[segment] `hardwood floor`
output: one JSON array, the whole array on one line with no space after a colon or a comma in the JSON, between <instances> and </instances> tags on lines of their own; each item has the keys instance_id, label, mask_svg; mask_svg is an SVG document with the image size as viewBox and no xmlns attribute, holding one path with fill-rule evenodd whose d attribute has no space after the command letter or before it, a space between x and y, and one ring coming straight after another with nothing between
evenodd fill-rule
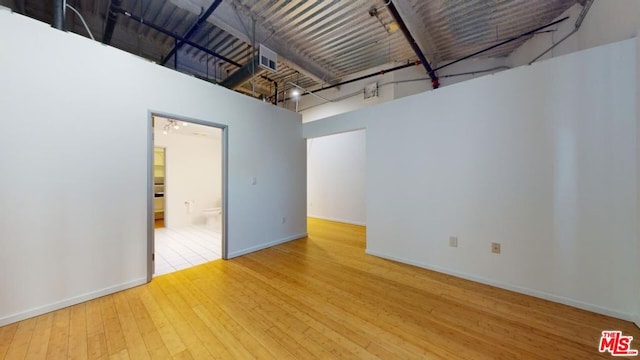
<instances>
[{"instance_id":1,"label":"hardwood floor","mask_svg":"<svg viewBox=\"0 0 640 360\"><path fill-rule=\"evenodd\" d=\"M361 227L311 219L309 223L309 237L227 261L220 260L156 278L148 284L0 328L0 358L15 359L85 359L136 359L157 358L161 359L254 358L295 359L383 358L388 359L490 359L513 358L536 359L570 359L611 358L608 354L598 354L598 342L602 330L615 329L634 337L632 348L640 348L640 330L631 323L491 287L434 272L365 255L365 229Z\"/></svg>"}]
</instances>

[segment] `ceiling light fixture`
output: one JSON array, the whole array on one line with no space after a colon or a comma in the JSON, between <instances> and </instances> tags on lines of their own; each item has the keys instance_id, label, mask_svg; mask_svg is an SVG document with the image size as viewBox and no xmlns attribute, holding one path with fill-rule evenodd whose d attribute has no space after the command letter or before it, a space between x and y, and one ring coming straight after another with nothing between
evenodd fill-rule
<instances>
[{"instance_id":1,"label":"ceiling light fixture","mask_svg":"<svg viewBox=\"0 0 640 360\"><path fill-rule=\"evenodd\" d=\"M166 135L174 130L179 130L180 128L180 126L177 121L172 119L168 119L166 124L163 127L163 134ZM183 125L184 127L184 122Z\"/></svg>"},{"instance_id":2,"label":"ceiling light fixture","mask_svg":"<svg viewBox=\"0 0 640 360\"><path fill-rule=\"evenodd\" d=\"M296 98L300 96L300 91L297 89L293 89L291 92L291 96Z\"/></svg>"}]
</instances>

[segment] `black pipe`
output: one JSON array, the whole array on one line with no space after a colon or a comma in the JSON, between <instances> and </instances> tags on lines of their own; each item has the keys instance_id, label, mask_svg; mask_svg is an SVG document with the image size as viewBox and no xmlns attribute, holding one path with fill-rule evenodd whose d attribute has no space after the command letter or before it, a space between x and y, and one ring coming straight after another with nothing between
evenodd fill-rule
<instances>
[{"instance_id":1,"label":"black pipe","mask_svg":"<svg viewBox=\"0 0 640 360\"><path fill-rule=\"evenodd\" d=\"M64 1L62 0L54 0L53 3L53 19L52 26L57 29L60 30L64 30Z\"/></svg>"},{"instance_id":2,"label":"black pipe","mask_svg":"<svg viewBox=\"0 0 640 360\"><path fill-rule=\"evenodd\" d=\"M395 6L391 0L388 1L387 7L391 15L394 19L403 33L406 39L413 50L420 60L422 64L425 68L428 74L432 81L432 85L433 89L437 89L439 86L439 80L436 74L434 69L432 69L425 56L417 44L397 10Z\"/></svg>"},{"instance_id":3,"label":"black pipe","mask_svg":"<svg viewBox=\"0 0 640 360\"><path fill-rule=\"evenodd\" d=\"M274 82L275 89L274 94L274 100L273 104L277 106L278 102L278 86L277 82Z\"/></svg>"},{"instance_id":4,"label":"black pipe","mask_svg":"<svg viewBox=\"0 0 640 360\"><path fill-rule=\"evenodd\" d=\"M421 63L420 61L416 61L410 63L383 70L356 78L335 84L325 87L320 88L315 90L310 90L310 92L317 92L323 90L329 89L361 80L380 75L409 67L414 66L420 65ZM305 93L301 95L305 95Z\"/></svg>"},{"instance_id":5,"label":"black pipe","mask_svg":"<svg viewBox=\"0 0 640 360\"><path fill-rule=\"evenodd\" d=\"M103 44L109 45L112 39L113 34L115 29L116 21L117 23L118 11L114 11L121 6L122 0L111 0L110 5L108 10L107 19L103 36L103 41L102 39Z\"/></svg>"},{"instance_id":6,"label":"black pipe","mask_svg":"<svg viewBox=\"0 0 640 360\"><path fill-rule=\"evenodd\" d=\"M133 20L150 27L155 30L166 35L174 38L182 42L206 53L216 57L224 61L237 67L242 67L242 65L228 58L221 55L198 44L186 39L179 35L173 32L167 30L161 27L150 22L145 21L141 18L123 9L119 8L114 8L115 11L124 15L128 17Z\"/></svg>"},{"instance_id":7,"label":"black pipe","mask_svg":"<svg viewBox=\"0 0 640 360\"><path fill-rule=\"evenodd\" d=\"M177 70L178 66L178 53L176 52L174 52L174 69ZM178 47L178 43L177 39L174 38L174 49ZM166 64L165 63L163 60L162 65ZM170 56L168 56L164 58L166 59Z\"/></svg>"},{"instance_id":8,"label":"black pipe","mask_svg":"<svg viewBox=\"0 0 640 360\"><path fill-rule=\"evenodd\" d=\"M568 19L568 16L563 18L522 34L496 44L479 51L475 52L474 53L448 63L438 67L433 70L439 70L454 64L470 58L503 45L516 40L525 36L531 35L547 27L555 25Z\"/></svg>"},{"instance_id":9,"label":"black pipe","mask_svg":"<svg viewBox=\"0 0 640 360\"><path fill-rule=\"evenodd\" d=\"M210 6L197 20L187 31L182 38L188 39L187 40L191 38L196 31L200 26L200 25L206 21L219 5L223 0L215 0ZM179 41L166 56L162 61L160 65L165 65L168 59L182 47L184 43Z\"/></svg>"},{"instance_id":10,"label":"black pipe","mask_svg":"<svg viewBox=\"0 0 640 360\"><path fill-rule=\"evenodd\" d=\"M413 66L417 66L421 64L420 60L402 65L372 73L349 80L345 81L325 87L322 87L318 89L313 90L309 90L301 93L300 96L304 96L311 93L315 93L320 91L329 89L347 84L365 79L380 75L383 75L387 73ZM283 101L289 99L283 96Z\"/></svg>"}]
</instances>

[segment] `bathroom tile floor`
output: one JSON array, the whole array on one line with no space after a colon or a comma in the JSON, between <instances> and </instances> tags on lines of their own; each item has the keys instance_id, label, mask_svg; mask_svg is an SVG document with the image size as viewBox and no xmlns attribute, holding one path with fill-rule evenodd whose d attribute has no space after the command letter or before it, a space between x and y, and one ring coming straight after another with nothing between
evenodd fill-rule
<instances>
[{"instance_id":1,"label":"bathroom tile floor","mask_svg":"<svg viewBox=\"0 0 640 360\"><path fill-rule=\"evenodd\" d=\"M155 269L154 276L157 276L201 264L205 262L216 260L221 258L221 236L220 232L213 228L203 225L201 226L193 226L181 228L161 228L155 229Z\"/></svg>"}]
</instances>

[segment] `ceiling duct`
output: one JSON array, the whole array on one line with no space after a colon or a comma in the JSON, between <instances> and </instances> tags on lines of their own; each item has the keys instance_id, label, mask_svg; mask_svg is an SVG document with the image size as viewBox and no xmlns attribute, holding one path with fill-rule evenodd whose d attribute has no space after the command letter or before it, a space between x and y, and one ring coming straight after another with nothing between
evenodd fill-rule
<instances>
[{"instance_id":1,"label":"ceiling duct","mask_svg":"<svg viewBox=\"0 0 640 360\"><path fill-rule=\"evenodd\" d=\"M260 55L254 57L252 61L250 61L228 77L223 81L222 80L221 85L234 90L238 88L248 81L254 76L260 75L267 70L260 66Z\"/></svg>"}]
</instances>

